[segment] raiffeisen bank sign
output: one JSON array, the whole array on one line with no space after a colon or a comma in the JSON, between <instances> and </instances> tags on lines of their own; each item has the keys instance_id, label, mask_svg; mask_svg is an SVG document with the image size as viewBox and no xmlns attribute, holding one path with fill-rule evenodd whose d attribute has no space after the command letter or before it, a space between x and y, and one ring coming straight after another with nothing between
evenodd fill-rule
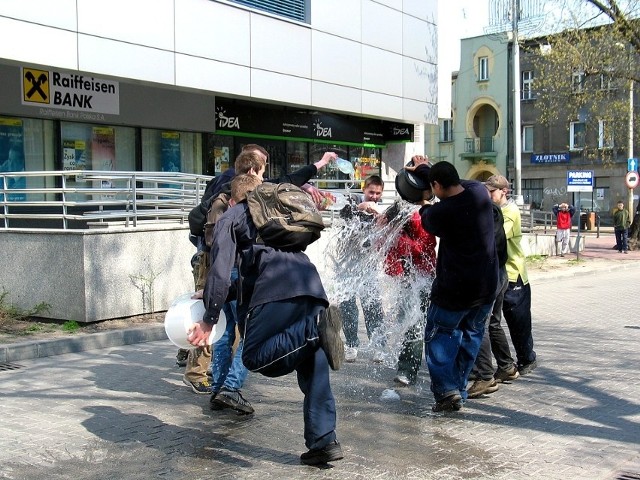
<instances>
[{"instance_id":1,"label":"raiffeisen bank sign","mask_svg":"<svg viewBox=\"0 0 640 480\"><path fill-rule=\"evenodd\" d=\"M53 70L43 70L23 67L21 71L22 75L22 104L26 105L105 114L119 114L119 82L84 75Z\"/></svg>"},{"instance_id":2,"label":"raiffeisen bank sign","mask_svg":"<svg viewBox=\"0 0 640 480\"><path fill-rule=\"evenodd\" d=\"M594 171L590 170L571 170L567 172L567 192L592 192L594 184Z\"/></svg>"}]
</instances>

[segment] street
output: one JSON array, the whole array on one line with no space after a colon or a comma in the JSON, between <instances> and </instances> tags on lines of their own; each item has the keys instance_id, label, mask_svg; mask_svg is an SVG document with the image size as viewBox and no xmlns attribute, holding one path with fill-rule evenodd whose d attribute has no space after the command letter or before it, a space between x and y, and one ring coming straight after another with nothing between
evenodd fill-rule
<instances>
[{"instance_id":1,"label":"street","mask_svg":"<svg viewBox=\"0 0 640 480\"><path fill-rule=\"evenodd\" d=\"M207 395L196 396L181 382L181 370L174 366L176 349L167 340L21 361L16 369L0 371L0 478L15 479L63 478L102 479L190 478L257 479L321 478L360 479L481 479L613 479L621 470L640 473L640 322L637 307L640 265L625 263L625 267L570 277L540 276L532 280L534 336L539 366L532 374L500 387L496 393L467 402L459 413L433 414L430 409L433 399L425 366L415 387L396 390L401 399L381 398L384 389L393 388L394 367L371 363L371 352L364 351L357 362L332 373L332 386L338 406L338 436L346 457L325 470L299 465L299 454L305 451L302 433L302 396L292 375L274 380L250 373L243 392L257 410L254 416L238 416L228 411L209 411Z\"/></svg>"}]
</instances>

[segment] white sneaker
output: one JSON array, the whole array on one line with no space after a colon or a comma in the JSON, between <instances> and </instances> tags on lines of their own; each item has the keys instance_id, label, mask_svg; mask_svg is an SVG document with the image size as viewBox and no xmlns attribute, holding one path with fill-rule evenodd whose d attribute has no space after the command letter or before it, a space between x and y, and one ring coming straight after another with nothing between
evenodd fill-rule
<instances>
[{"instance_id":1,"label":"white sneaker","mask_svg":"<svg viewBox=\"0 0 640 480\"><path fill-rule=\"evenodd\" d=\"M345 362L347 362L351 363L355 362L357 357L358 351L356 347L351 347L345 346L345 359L344 357Z\"/></svg>"},{"instance_id":2,"label":"white sneaker","mask_svg":"<svg viewBox=\"0 0 640 480\"><path fill-rule=\"evenodd\" d=\"M383 351L378 350L376 351L375 351L372 359L373 363L377 363L377 364L385 362L384 361L385 356Z\"/></svg>"},{"instance_id":3,"label":"white sneaker","mask_svg":"<svg viewBox=\"0 0 640 480\"><path fill-rule=\"evenodd\" d=\"M400 386L409 386L411 383L409 379L406 375L400 374L394 378L394 382Z\"/></svg>"}]
</instances>

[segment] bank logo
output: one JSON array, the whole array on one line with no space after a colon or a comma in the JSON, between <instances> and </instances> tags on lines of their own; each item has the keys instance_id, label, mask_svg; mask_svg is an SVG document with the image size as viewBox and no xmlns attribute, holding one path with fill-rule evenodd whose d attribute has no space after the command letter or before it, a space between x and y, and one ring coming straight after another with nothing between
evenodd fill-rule
<instances>
[{"instance_id":1,"label":"bank logo","mask_svg":"<svg viewBox=\"0 0 640 480\"><path fill-rule=\"evenodd\" d=\"M23 101L28 102L46 104L50 104L50 95L49 72L40 70L24 68L23 71Z\"/></svg>"}]
</instances>

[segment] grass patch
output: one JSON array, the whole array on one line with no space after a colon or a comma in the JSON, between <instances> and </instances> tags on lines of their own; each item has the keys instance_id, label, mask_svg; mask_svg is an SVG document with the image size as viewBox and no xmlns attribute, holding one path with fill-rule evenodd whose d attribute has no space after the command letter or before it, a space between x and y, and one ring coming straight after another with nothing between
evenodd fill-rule
<instances>
[{"instance_id":1,"label":"grass patch","mask_svg":"<svg viewBox=\"0 0 640 480\"><path fill-rule=\"evenodd\" d=\"M547 256L543 255L531 255L526 257L525 262L526 260L526 266L529 268L541 268L545 263L547 259Z\"/></svg>"},{"instance_id":2,"label":"grass patch","mask_svg":"<svg viewBox=\"0 0 640 480\"><path fill-rule=\"evenodd\" d=\"M68 333L75 333L80 329L80 325L76 321L72 320L68 321L66 321L62 326L62 330Z\"/></svg>"}]
</instances>

